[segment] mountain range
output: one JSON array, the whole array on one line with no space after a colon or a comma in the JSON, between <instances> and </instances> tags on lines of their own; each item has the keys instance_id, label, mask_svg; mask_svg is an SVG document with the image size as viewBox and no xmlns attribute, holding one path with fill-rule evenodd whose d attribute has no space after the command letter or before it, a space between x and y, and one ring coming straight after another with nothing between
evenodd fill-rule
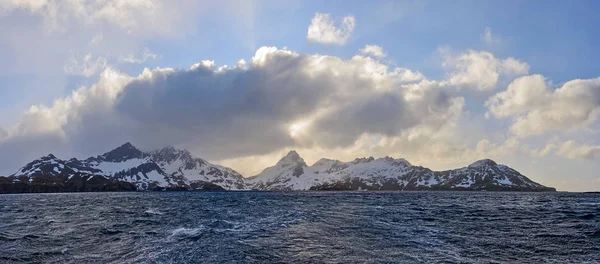
<instances>
[{"instance_id":1,"label":"mountain range","mask_svg":"<svg viewBox=\"0 0 600 264\"><path fill-rule=\"evenodd\" d=\"M404 159L396 159L389 157L377 158L360 158L347 162L322 158L311 166L307 165L297 152L291 151L274 165L251 177L245 177L232 169L211 163L203 159L194 157L189 151L168 147L149 152L143 152L128 142L109 152L82 160L76 159L62 160L51 154L36 159L22 167L15 173L6 177L0 177L0 193L31 192L147 190L281 190L289 191L298 190L393 190L397 191L438 190L513 191L555 191L554 188L544 186L531 180L517 171L505 165L500 165L489 159L476 161L467 167L443 171L433 171L427 168L413 165Z\"/></svg>"}]
</instances>

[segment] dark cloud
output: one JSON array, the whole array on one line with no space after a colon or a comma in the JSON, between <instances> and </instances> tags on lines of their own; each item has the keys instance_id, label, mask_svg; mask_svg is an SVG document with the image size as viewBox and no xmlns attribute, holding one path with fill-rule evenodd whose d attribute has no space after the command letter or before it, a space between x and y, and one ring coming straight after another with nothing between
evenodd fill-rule
<instances>
[{"instance_id":1,"label":"dark cloud","mask_svg":"<svg viewBox=\"0 0 600 264\"><path fill-rule=\"evenodd\" d=\"M387 71L387 66L368 58L356 57L350 60L342 60L336 57L298 54L289 51L270 48L260 48L250 64L227 69L217 69L208 64L200 64L189 70L159 69L146 71L136 78L119 75L113 72L104 73L97 85L79 91L74 95L52 106L27 114L36 117L36 122L21 121L20 126L27 128L41 124L59 124L37 131L37 135L61 135L52 140L68 153L76 155L89 155L101 152L128 140L144 149L158 148L167 145L175 145L187 148L207 159L222 159L269 153L287 147L316 145L322 147L346 147L364 133L392 136L415 126L440 126L448 121L447 117L456 107L456 102L439 87L428 82L397 85L399 76L392 71ZM308 122L308 134L301 140L290 135L290 125L303 120ZM20 141L8 137L7 141L17 149ZM1 146L0 155L6 155L5 141ZM44 155L41 151L22 150ZM29 143L21 148L30 148Z\"/></svg>"}]
</instances>

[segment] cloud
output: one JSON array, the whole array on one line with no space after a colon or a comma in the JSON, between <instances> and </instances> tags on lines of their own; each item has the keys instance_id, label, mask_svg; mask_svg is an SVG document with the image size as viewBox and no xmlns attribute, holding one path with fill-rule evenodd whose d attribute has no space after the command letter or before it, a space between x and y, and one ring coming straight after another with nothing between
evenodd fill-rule
<instances>
[{"instance_id":1,"label":"cloud","mask_svg":"<svg viewBox=\"0 0 600 264\"><path fill-rule=\"evenodd\" d=\"M326 44L331 44L344 45L352 33L354 29L355 25L355 20L353 16L347 16L342 19L341 23L338 28L331 19L329 14L321 13L316 13L312 20L308 28L307 39L312 42L316 42Z\"/></svg>"},{"instance_id":2,"label":"cloud","mask_svg":"<svg viewBox=\"0 0 600 264\"><path fill-rule=\"evenodd\" d=\"M91 53L95 60L97 56L106 57L110 63L109 56L116 57L124 51L137 51L142 49L142 43L149 39L171 38L184 36L198 25L188 21L196 19L206 9L197 7L201 4L197 1L179 0L170 1L154 0L143 0L127 1L117 0L95 1L30 0L14 1L0 1L0 24L11 26L0 27L0 35L12 37L0 39L0 55L4 63L0 64L0 72L11 75L30 75L48 79L63 74L65 68L71 67L71 57L78 60ZM48 93L58 94L65 89L49 83L44 89ZM82 71L74 70L74 74L80 75ZM23 104L30 104L33 102L23 102Z\"/></svg>"},{"instance_id":3,"label":"cloud","mask_svg":"<svg viewBox=\"0 0 600 264\"><path fill-rule=\"evenodd\" d=\"M505 40L496 34L492 34L492 30L490 27L486 27L483 32L480 36L480 40L484 43L489 47L497 47L501 46L505 44Z\"/></svg>"},{"instance_id":4,"label":"cloud","mask_svg":"<svg viewBox=\"0 0 600 264\"><path fill-rule=\"evenodd\" d=\"M93 76L107 68L109 64L109 60L117 64L117 58L108 56L100 56L94 57L91 53L87 53L83 58L79 59L72 55L68 62L64 66L64 73L72 75L79 75L87 77ZM133 52L123 57L118 58L118 62L123 63L141 64L150 59L155 60L161 57L160 56L149 51L149 49L145 48L140 57L136 57ZM98 39L94 38L92 42Z\"/></svg>"},{"instance_id":5,"label":"cloud","mask_svg":"<svg viewBox=\"0 0 600 264\"><path fill-rule=\"evenodd\" d=\"M536 157L544 157L548 155L558 148L558 147L556 144L552 143L548 143L544 148L540 149L535 149L531 151L531 156Z\"/></svg>"},{"instance_id":6,"label":"cloud","mask_svg":"<svg viewBox=\"0 0 600 264\"><path fill-rule=\"evenodd\" d=\"M219 160L218 164L239 168L241 172L248 176L257 174L266 167L271 166L290 150L295 149L309 165L324 157L338 159L344 161L351 161L358 157L383 157L388 156L408 159L412 164L426 166L433 169L441 170L465 166L476 160L485 158L502 159L527 153L527 148L523 146L521 142L515 138L511 138L499 143L495 143L487 139L483 139L471 144L461 142L454 132L452 122L440 129L428 131L417 128L410 129L405 132L395 136L386 136L363 134L349 146L332 148L320 146L300 147L289 147L266 154Z\"/></svg>"},{"instance_id":7,"label":"cloud","mask_svg":"<svg viewBox=\"0 0 600 264\"><path fill-rule=\"evenodd\" d=\"M101 33L93 37L91 41L89 43L90 46L96 45L103 41L103 34Z\"/></svg>"},{"instance_id":8,"label":"cloud","mask_svg":"<svg viewBox=\"0 0 600 264\"><path fill-rule=\"evenodd\" d=\"M32 106L21 116L20 121L7 130L7 136L0 141L0 174L7 174L33 159L48 153L72 155L84 153L91 156L90 149L94 151L105 151L107 146L101 148L101 144L113 142L105 138L120 134L119 119L109 115L117 95L124 85L133 79L107 68L99 77L98 83L88 88L81 88L75 91L69 96L55 100L51 106L36 105ZM85 139L85 142L76 142L78 138ZM73 148L81 148L74 151Z\"/></svg>"},{"instance_id":9,"label":"cloud","mask_svg":"<svg viewBox=\"0 0 600 264\"><path fill-rule=\"evenodd\" d=\"M588 160L594 159L598 156L600 156L600 146L595 146L585 145L579 144L572 140L569 140L561 145L556 154L562 155L570 159L590 159Z\"/></svg>"},{"instance_id":10,"label":"cloud","mask_svg":"<svg viewBox=\"0 0 600 264\"><path fill-rule=\"evenodd\" d=\"M361 54L365 55L366 56L372 56L376 58L381 58L386 57L386 55L381 47L376 45L366 45L365 47L359 50Z\"/></svg>"},{"instance_id":11,"label":"cloud","mask_svg":"<svg viewBox=\"0 0 600 264\"><path fill-rule=\"evenodd\" d=\"M0 128L0 140L1 140L7 136L8 134L1 126Z\"/></svg>"},{"instance_id":12,"label":"cloud","mask_svg":"<svg viewBox=\"0 0 600 264\"><path fill-rule=\"evenodd\" d=\"M586 129L597 121L600 116L600 78L590 79L580 79L568 81L559 88L553 91L551 83L542 75L531 75L517 78L508 86L507 90L499 93L487 100L485 104L493 115L497 118L513 117L513 123L510 129L513 134L523 137L542 134L552 131L556 131Z\"/></svg>"},{"instance_id":13,"label":"cloud","mask_svg":"<svg viewBox=\"0 0 600 264\"><path fill-rule=\"evenodd\" d=\"M494 143L487 139L483 139L478 142L475 148L474 152L474 156L478 159L493 156L501 156L499 157L524 153L526 149L518 139L511 137L501 144Z\"/></svg>"},{"instance_id":14,"label":"cloud","mask_svg":"<svg viewBox=\"0 0 600 264\"><path fill-rule=\"evenodd\" d=\"M507 90L499 93L493 96L485 103L488 107L495 117L508 117L527 111L540 105L545 101L548 91L546 80L542 75L531 75L517 78L508 86Z\"/></svg>"},{"instance_id":15,"label":"cloud","mask_svg":"<svg viewBox=\"0 0 600 264\"><path fill-rule=\"evenodd\" d=\"M8 13L16 11L24 11L42 18L48 31L64 31L71 27L74 21L79 21L85 24L96 24L107 23L132 33L139 34L159 35L172 34L179 27L185 27L183 18L179 14L190 6L187 1L178 1L174 3L157 0L146 0L124 1L119 0L99 1L71 1L49 0L25 0L21 1L0 1L0 12Z\"/></svg>"},{"instance_id":16,"label":"cloud","mask_svg":"<svg viewBox=\"0 0 600 264\"><path fill-rule=\"evenodd\" d=\"M55 101L51 107L35 106L28 110L17 124L9 129L8 136L0 144L0 160L8 162L18 158L4 151L8 145L41 154L47 149L32 147L30 138L44 138L51 141L40 145L56 147L51 151L87 155L95 154L126 141L131 141L142 148L149 149L170 145L182 145L208 159L227 159L244 156L266 154L289 147L343 148L354 145L357 140L365 135L392 137L403 134L414 136L437 131L451 125L461 113L464 99L446 94L437 82L424 80L411 81L406 78L407 69L391 68L368 57L356 56L348 60L332 56L303 54L271 47L259 48L249 63L241 63L231 68L217 67L210 61L202 62L188 70L164 68L147 69L138 76L131 77L110 69L104 71L95 85L77 90L70 96Z\"/></svg>"},{"instance_id":17,"label":"cloud","mask_svg":"<svg viewBox=\"0 0 600 264\"><path fill-rule=\"evenodd\" d=\"M150 52L148 48L145 48L143 52L139 58L136 58L134 54L133 53L129 53L126 57L123 57L119 59L121 62L131 63L140 64L145 62L150 59L155 60L159 58L160 56L151 52Z\"/></svg>"},{"instance_id":18,"label":"cloud","mask_svg":"<svg viewBox=\"0 0 600 264\"><path fill-rule=\"evenodd\" d=\"M484 31L480 37L483 42L490 44L494 42L494 37L492 35L491 28L487 27L486 27Z\"/></svg>"},{"instance_id":19,"label":"cloud","mask_svg":"<svg viewBox=\"0 0 600 264\"><path fill-rule=\"evenodd\" d=\"M537 149L532 151L533 156L543 157L551 153L560 156L570 159L581 159L592 160L599 156L600 156L600 146L581 144L573 140L568 140L561 144L553 143L549 143L542 149Z\"/></svg>"},{"instance_id":20,"label":"cloud","mask_svg":"<svg viewBox=\"0 0 600 264\"><path fill-rule=\"evenodd\" d=\"M77 75L81 75L87 77L93 76L98 72L104 70L107 66L107 59L104 57L96 57L95 60L89 52L83 58L79 60L72 56L68 63L64 67L64 71L66 74Z\"/></svg>"},{"instance_id":21,"label":"cloud","mask_svg":"<svg viewBox=\"0 0 600 264\"><path fill-rule=\"evenodd\" d=\"M521 62L514 58L498 59L491 53L483 51L478 51L470 50L466 52L458 54L454 54L450 51L446 49L440 49L440 52L444 59L442 66L450 72L447 77L447 83L460 89L464 88L468 88L480 91L490 91L496 89L497 85L502 79L511 80L515 77L528 74L530 67L527 63Z\"/></svg>"}]
</instances>

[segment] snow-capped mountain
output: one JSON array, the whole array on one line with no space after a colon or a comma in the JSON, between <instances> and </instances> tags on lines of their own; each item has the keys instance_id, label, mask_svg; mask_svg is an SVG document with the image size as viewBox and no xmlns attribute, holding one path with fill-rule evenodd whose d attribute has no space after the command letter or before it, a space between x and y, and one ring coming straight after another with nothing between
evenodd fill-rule
<instances>
[{"instance_id":1,"label":"snow-capped mountain","mask_svg":"<svg viewBox=\"0 0 600 264\"><path fill-rule=\"evenodd\" d=\"M109 177L122 181L134 183L138 189L151 189L157 187L177 186L178 182L172 179L153 161L149 155L136 148L131 143L126 143L113 150L96 157L91 157L84 160L71 159L67 163L68 166L76 171Z\"/></svg>"},{"instance_id":2,"label":"snow-capped mountain","mask_svg":"<svg viewBox=\"0 0 600 264\"><path fill-rule=\"evenodd\" d=\"M66 162L56 157L52 154L49 154L33 161L29 163L21 168L14 174L11 176L18 177L34 177L41 174L52 176L67 175L75 173L76 171L66 165Z\"/></svg>"},{"instance_id":3,"label":"snow-capped mountain","mask_svg":"<svg viewBox=\"0 0 600 264\"><path fill-rule=\"evenodd\" d=\"M267 168L259 174L248 179L249 188L264 190L485 190L492 191L496 190L543 191L555 190L534 182L515 170L503 165L499 165L491 160L480 160L467 167L445 171L435 171L419 166L414 166L404 159L396 159L389 157L376 159L372 157L366 158L359 158L349 162L343 162L338 160L322 159L311 166L306 165L305 161L293 150L280 160L275 166Z\"/></svg>"},{"instance_id":4,"label":"snow-capped mountain","mask_svg":"<svg viewBox=\"0 0 600 264\"><path fill-rule=\"evenodd\" d=\"M16 178L28 177L31 183L36 177L59 176L65 176L68 180L77 173L101 176L108 179L134 184L138 190L171 188L172 189L201 189L206 186L211 188L217 185L223 188L236 190L244 187L243 178L240 174L231 169L212 164L204 160L194 157L187 151L168 147L148 153L143 152L136 148L129 142L113 150L98 156L80 160L74 158L66 161L57 158L51 154L32 161L10 176Z\"/></svg>"},{"instance_id":5,"label":"snow-capped mountain","mask_svg":"<svg viewBox=\"0 0 600 264\"><path fill-rule=\"evenodd\" d=\"M76 159L62 160L51 154L32 161L3 181L12 181L22 183L61 185L69 186L70 190L112 190L121 188L143 190L169 189L180 190L209 189L244 190L453 190L520 191L553 191L553 189L534 182L515 170L488 159L477 161L467 167L444 171L435 171L419 166L415 166L403 159L395 159L390 157L378 158L360 158L347 162L323 158L309 167L296 151L291 151L273 166L265 169L256 176L246 178L232 169L217 165L193 156L189 151L168 147L149 152L140 151L129 142L113 150L98 156L80 160Z\"/></svg>"},{"instance_id":6,"label":"snow-capped mountain","mask_svg":"<svg viewBox=\"0 0 600 264\"><path fill-rule=\"evenodd\" d=\"M245 188L244 176L233 170L219 165L212 164L205 160L193 157L187 150L180 150L173 147L166 147L149 153L152 160L157 164L170 179L174 179L181 183L192 186L200 185L205 182L209 182L220 186L229 190L241 190Z\"/></svg>"},{"instance_id":7,"label":"snow-capped mountain","mask_svg":"<svg viewBox=\"0 0 600 264\"><path fill-rule=\"evenodd\" d=\"M275 166L269 167L259 174L247 179L248 188L263 190L287 190L306 189L306 184L312 183L304 177L300 178L302 175L310 175L303 170L308 167L304 160L294 151L290 151L287 155L280 160Z\"/></svg>"}]
</instances>

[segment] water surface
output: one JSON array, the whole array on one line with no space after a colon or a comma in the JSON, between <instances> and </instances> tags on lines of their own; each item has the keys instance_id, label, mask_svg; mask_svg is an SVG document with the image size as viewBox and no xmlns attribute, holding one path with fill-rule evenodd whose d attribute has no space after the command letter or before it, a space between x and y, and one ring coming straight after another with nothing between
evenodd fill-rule
<instances>
[{"instance_id":1,"label":"water surface","mask_svg":"<svg viewBox=\"0 0 600 264\"><path fill-rule=\"evenodd\" d=\"M249 192L159 192L40 194L0 195L0 262L109 263L338 263L576 263L600 263L600 194L560 193L420 192Z\"/></svg>"}]
</instances>

